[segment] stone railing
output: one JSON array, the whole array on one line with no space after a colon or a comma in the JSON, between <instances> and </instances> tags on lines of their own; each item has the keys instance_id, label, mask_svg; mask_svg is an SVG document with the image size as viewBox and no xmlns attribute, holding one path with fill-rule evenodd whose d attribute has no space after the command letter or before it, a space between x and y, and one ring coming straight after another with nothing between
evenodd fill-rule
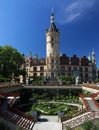
<instances>
[{"instance_id":1,"label":"stone railing","mask_svg":"<svg viewBox=\"0 0 99 130\"><path fill-rule=\"evenodd\" d=\"M89 120L96 119L94 118L99 118L99 111L94 111L92 112L88 112L81 115L73 118L69 120L62 122L62 130L66 130L66 126L70 126L72 128L76 127L76 126L80 125Z\"/></svg>"}]
</instances>

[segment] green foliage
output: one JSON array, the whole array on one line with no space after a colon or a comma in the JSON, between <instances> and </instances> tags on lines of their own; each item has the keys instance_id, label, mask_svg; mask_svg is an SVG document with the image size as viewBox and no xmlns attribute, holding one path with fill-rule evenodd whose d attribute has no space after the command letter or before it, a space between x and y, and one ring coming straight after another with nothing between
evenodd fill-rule
<instances>
[{"instance_id":1,"label":"green foliage","mask_svg":"<svg viewBox=\"0 0 99 130\"><path fill-rule=\"evenodd\" d=\"M80 127L76 128L74 129L76 130L84 130Z\"/></svg>"},{"instance_id":2,"label":"green foliage","mask_svg":"<svg viewBox=\"0 0 99 130\"><path fill-rule=\"evenodd\" d=\"M48 115L56 115L61 111L63 111L66 115L69 114L70 118L78 109L78 107L76 106L71 106L66 104L65 102L69 102L67 103L74 102L72 103L77 102L78 102L79 99L75 96L68 96L67 98L67 96L60 94L62 95L52 96L54 97L47 96L50 94L46 92L48 91L43 92L45 93L42 92L38 94L38 93L33 92L32 96L33 96L32 98L36 101L35 104L34 103L29 113L34 112L32 111L42 110L40 111L43 115L44 114L45 116L45 114ZM45 113L41 112L42 111L45 111L43 112ZM66 97L66 100L65 98ZM63 99L64 98L64 101ZM73 112L70 112L71 111Z\"/></svg>"},{"instance_id":3,"label":"green foliage","mask_svg":"<svg viewBox=\"0 0 99 130\"><path fill-rule=\"evenodd\" d=\"M99 82L99 79L97 77L94 81L95 83Z\"/></svg>"},{"instance_id":4,"label":"green foliage","mask_svg":"<svg viewBox=\"0 0 99 130\"><path fill-rule=\"evenodd\" d=\"M89 121L85 122L84 124L75 128L74 130L99 130L99 119L95 119L97 120Z\"/></svg>"},{"instance_id":5,"label":"green foliage","mask_svg":"<svg viewBox=\"0 0 99 130\"><path fill-rule=\"evenodd\" d=\"M92 95L94 93L84 90L82 90L82 94L83 94L88 97Z\"/></svg>"},{"instance_id":6,"label":"green foliage","mask_svg":"<svg viewBox=\"0 0 99 130\"><path fill-rule=\"evenodd\" d=\"M31 109L28 113L32 113L34 111L38 111L42 114L45 115L58 115L58 113L62 111L63 113L64 111L64 114L70 113L71 109L73 111L75 110L75 111L78 109L78 108L77 106L76 110L75 109L75 106L65 105L67 104L60 103L56 102L58 103L50 102L43 102L45 101L41 102L40 100L40 102L33 104L32 108Z\"/></svg>"},{"instance_id":7,"label":"green foliage","mask_svg":"<svg viewBox=\"0 0 99 130\"><path fill-rule=\"evenodd\" d=\"M10 46L3 46L5 47L0 47L0 74L5 78L11 78L14 73L14 76L17 76L21 73L20 68L23 63L24 63L24 59L23 55L22 55L15 49Z\"/></svg>"},{"instance_id":8,"label":"green foliage","mask_svg":"<svg viewBox=\"0 0 99 130\"><path fill-rule=\"evenodd\" d=\"M66 126L66 130L72 130L72 128L70 126Z\"/></svg>"},{"instance_id":9,"label":"green foliage","mask_svg":"<svg viewBox=\"0 0 99 130\"><path fill-rule=\"evenodd\" d=\"M83 130L93 130L91 129L95 130L95 127L92 121L89 121L85 122L82 126Z\"/></svg>"},{"instance_id":10,"label":"green foliage","mask_svg":"<svg viewBox=\"0 0 99 130\"><path fill-rule=\"evenodd\" d=\"M44 79L44 77L40 76L35 76L37 77L33 77L32 85L41 85L43 83Z\"/></svg>"},{"instance_id":11,"label":"green foliage","mask_svg":"<svg viewBox=\"0 0 99 130\"><path fill-rule=\"evenodd\" d=\"M67 84L68 85L76 83L75 82L75 77L73 76L59 76L58 79L59 80L63 83L61 84Z\"/></svg>"},{"instance_id":12,"label":"green foliage","mask_svg":"<svg viewBox=\"0 0 99 130\"><path fill-rule=\"evenodd\" d=\"M69 85L71 84L71 81L66 81L66 84Z\"/></svg>"},{"instance_id":13,"label":"green foliage","mask_svg":"<svg viewBox=\"0 0 99 130\"><path fill-rule=\"evenodd\" d=\"M6 78L1 75L0 76L0 82L7 82L11 81L11 78Z\"/></svg>"}]
</instances>

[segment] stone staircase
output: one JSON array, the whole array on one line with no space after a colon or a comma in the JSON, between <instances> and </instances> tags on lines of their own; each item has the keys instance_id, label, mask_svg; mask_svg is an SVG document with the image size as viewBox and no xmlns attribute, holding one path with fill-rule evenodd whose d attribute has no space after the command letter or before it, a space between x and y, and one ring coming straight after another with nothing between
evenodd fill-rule
<instances>
[{"instance_id":1,"label":"stone staircase","mask_svg":"<svg viewBox=\"0 0 99 130\"><path fill-rule=\"evenodd\" d=\"M89 111L94 111L92 110L96 111L99 111L99 108L97 107L92 99L93 98L85 98L85 99L87 102L89 107Z\"/></svg>"},{"instance_id":2,"label":"stone staircase","mask_svg":"<svg viewBox=\"0 0 99 130\"><path fill-rule=\"evenodd\" d=\"M21 111L16 108L13 108L13 105L15 101L15 98L11 99L8 105L8 101L5 97L4 101L3 99L0 107L0 117L7 121L12 123L13 124L14 124L19 127L23 129L21 130L32 130L35 122L34 119L34 117L30 115L28 115Z\"/></svg>"},{"instance_id":3,"label":"stone staircase","mask_svg":"<svg viewBox=\"0 0 99 130\"><path fill-rule=\"evenodd\" d=\"M22 128L26 130L32 130L32 129L34 125L34 121L31 120L27 118L17 114L7 110L6 111L2 111L0 112L0 116L6 120L16 125L17 125Z\"/></svg>"}]
</instances>

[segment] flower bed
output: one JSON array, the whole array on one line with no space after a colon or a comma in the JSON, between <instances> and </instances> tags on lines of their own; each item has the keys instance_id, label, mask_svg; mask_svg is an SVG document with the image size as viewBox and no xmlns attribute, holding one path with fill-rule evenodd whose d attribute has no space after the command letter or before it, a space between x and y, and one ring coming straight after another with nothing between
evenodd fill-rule
<instances>
[{"instance_id":1,"label":"flower bed","mask_svg":"<svg viewBox=\"0 0 99 130\"><path fill-rule=\"evenodd\" d=\"M34 112L32 111L37 111L41 113L43 115L58 115L60 111L61 112L64 112L64 114L70 113L72 110L73 113L78 110L78 107L77 106L73 106L67 105L63 103L58 103L56 102L52 103L48 103L42 102L44 103L39 103L32 106L32 108L28 113L32 114Z\"/></svg>"}]
</instances>

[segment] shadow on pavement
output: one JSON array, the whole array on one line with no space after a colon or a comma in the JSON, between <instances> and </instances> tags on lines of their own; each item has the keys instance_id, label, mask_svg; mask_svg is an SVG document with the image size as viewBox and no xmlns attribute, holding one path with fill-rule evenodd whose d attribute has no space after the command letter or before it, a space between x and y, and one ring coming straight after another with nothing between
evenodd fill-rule
<instances>
[{"instance_id":1,"label":"shadow on pavement","mask_svg":"<svg viewBox=\"0 0 99 130\"><path fill-rule=\"evenodd\" d=\"M42 122L48 122L48 119L44 118L41 118L37 121Z\"/></svg>"}]
</instances>

